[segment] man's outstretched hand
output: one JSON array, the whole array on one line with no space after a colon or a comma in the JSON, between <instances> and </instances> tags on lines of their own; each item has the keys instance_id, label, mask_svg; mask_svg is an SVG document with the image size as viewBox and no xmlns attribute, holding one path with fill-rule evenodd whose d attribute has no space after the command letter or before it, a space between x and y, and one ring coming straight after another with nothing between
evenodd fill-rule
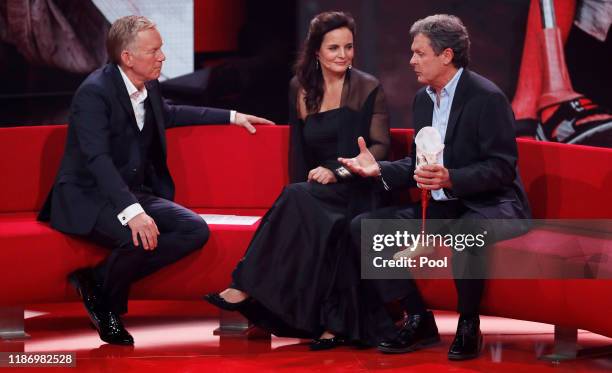
<instances>
[{"instance_id":1,"label":"man's outstretched hand","mask_svg":"<svg viewBox=\"0 0 612 373\"><path fill-rule=\"evenodd\" d=\"M377 161L368 149L362 136L358 137L358 143L360 152L355 158L338 158L338 161L346 168L350 171L363 177L376 177L380 176L380 170Z\"/></svg>"},{"instance_id":2,"label":"man's outstretched hand","mask_svg":"<svg viewBox=\"0 0 612 373\"><path fill-rule=\"evenodd\" d=\"M275 123L267 119L258 117L253 115L245 114L237 112L235 116L234 122L232 124L245 128L249 133L254 134L256 130L253 124L263 124L274 125Z\"/></svg>"}]
</instances>

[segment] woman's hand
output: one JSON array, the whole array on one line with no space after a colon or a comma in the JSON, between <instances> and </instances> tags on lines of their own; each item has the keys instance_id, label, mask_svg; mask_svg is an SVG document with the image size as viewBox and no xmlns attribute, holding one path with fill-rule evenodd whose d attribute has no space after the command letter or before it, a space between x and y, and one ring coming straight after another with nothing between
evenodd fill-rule
<instances>
[{"instance_id":1,"label":"woman's hand","mask_svg":"<svg viewBox=\"0 0 612 373\"><path fill-rule=\"evenodd\" d=\"M332 171L326 168L320 166L311 170L308 174L308 182L316 182L322 184L327 184L336 183L337 179Z\"/></svg>"}]
</instances>

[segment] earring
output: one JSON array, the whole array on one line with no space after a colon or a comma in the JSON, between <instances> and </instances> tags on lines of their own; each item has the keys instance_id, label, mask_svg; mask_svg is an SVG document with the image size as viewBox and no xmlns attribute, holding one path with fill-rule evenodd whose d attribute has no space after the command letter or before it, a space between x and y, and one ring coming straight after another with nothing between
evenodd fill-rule
<instances>
[{"instance_id":1,"label":"earring","mask_svg":"<svg viewBox=\"0 0 612 373\"><path fill-rule=\"evenodd\" d=\"M348 66L348 70L351 70L352 68L352 64L349 64Z\"/></svg>"},{"instance_id":2,"label":"earring","mask_svg":"<svg viewBox=\"0 0 612 373\"><path fill-rule=\"evenodd\" d=\"M319 70L320 68L319 61L320 60L316 59L316 69Z\"/></svg>"}]
</instances>

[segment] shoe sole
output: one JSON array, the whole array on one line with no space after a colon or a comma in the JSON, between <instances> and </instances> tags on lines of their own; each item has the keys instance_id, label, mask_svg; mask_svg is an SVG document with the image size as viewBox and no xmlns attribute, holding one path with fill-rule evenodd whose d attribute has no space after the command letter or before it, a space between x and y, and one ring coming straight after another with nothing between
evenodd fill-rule
<instances>
[{"instance_id":1,"label":"shoe sole","mask_svg":"<svg viewBox=\"0 0 612 373\"><path fill-rule=\"evenodd\" d=\"M377 347L378 350L384 353L391 354L398 354L412 352L438 344L441 340L439 336L433 337L422 341L416 344L411 345L405 348L398 349L398 348Z\"/></svg>"},{"instance_id":2,"label":"shoe sole","mask_svg":"<svg viewBox=\"0 0 612 373\"><path fill-rule=\"evenodd\" d=\"M101 337L100 338L100 339L108 344L115 345L129 346L133 346L134 344L134 342L113 341L114 340L105 339Z\"/></svg>"}]
</instances>

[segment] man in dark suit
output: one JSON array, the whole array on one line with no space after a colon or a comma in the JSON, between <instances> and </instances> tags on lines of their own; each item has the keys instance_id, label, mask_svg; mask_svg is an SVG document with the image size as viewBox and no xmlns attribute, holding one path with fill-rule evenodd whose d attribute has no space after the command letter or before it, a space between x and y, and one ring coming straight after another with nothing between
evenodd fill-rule
<instances>
[{"instance_id":1,"label":"man in dark suit","mask_svg":"<svg viewBox=\"0 0 612 373\"><path fill-rule=\"evenodd\" d=\"M174 185L166 163L166 146L165 129L175 126L194 124L232 123L243 127L251 133L256 132L251 123L273 123L264 119L227 110L209 108L167 105L162 98L158 80L165 56L161 49L162 39L154 24L145 17L127 16L115 21L109 31L107 46L110 63L90 74L77 90L72 103L65 151L55 183L39 216L39 220L50 220L52 227L62 232L81 236L111 249L110 255L96 267L77 270L68 276L81 295L86 308L103 341L115 344L133 344L133 339L122 324L120 315L126 312L130 284L187 255L205 244L210 234L206 223L195 213L173 202Z\"/></svg>"},{"instance_id":2,"label":"man in dark suit","mask_svg":"<svg viewBox=\"0 0 612 373\"><path fill-rule=\"evenodd\" d=\"M413 121L416 133L426 125L431 125L441 133L445 146L437 164L415 167L415 146L412 150L412 157L393 162L376 162L359 138L360 154L353 159L341 159L342 163L352 171L367 177L379 177L386 190L413 185L431 191L432 198L426 217L436 219L460 219L473 222L489 219L522 219L530 217L530 210L517 168L517 152L513 113L506 97L494 83L467 69L469 58L469 38L466 28L456 16L434 15L418 21L411 28L413 56L410 61L419 81L427 86L417 92L414 102ZM474 262L483 259L483 254L472 255L466 251L459 255L454 251L453 265L460 317L456 335L448 354L449 359L460 360L477 357L482 347L482 337L479 326L479 307L484 288L483 272L477 268L484 264ZM413 279L401 280L378 280L376 284L384 301L399 300L408 316L396 338L379 344L379 350L389 353L409 352L440 341L433 314L427 309ZM365 219L417 219L421 217L421 204L413 204L406 206L392 206L358 216L351 223L353 239L358 246L361 236L361 221ZM510 225L496 231L495 240L507 238L525 232L522 224Z\"/></svg>"}]
</instances>

